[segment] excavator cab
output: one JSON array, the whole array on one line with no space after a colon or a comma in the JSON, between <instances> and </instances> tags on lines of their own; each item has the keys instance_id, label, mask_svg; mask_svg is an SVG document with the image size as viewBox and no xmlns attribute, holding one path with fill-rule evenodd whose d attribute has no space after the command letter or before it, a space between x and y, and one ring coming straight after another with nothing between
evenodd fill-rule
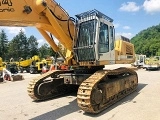
<instances>
[{"instance_id":1,"label":"excavator cab","mask_svg":"<svg viewBox=\"0 0 160 120\"><path fill-rule=\"evenodd\" d=\"M93 10L76 15L76 16L78 20L77 24L78 28L78 35L77 39L75 43L74 50L75 51L77 60L80 65L92 66L103 65L107 64L110 62L114 63L114 50L113 52L114 46L114 38L115 40L114 31L114 27L112 23L113 21L113 19L94 9L95 10Z\"/></svg>"}]
</instances>

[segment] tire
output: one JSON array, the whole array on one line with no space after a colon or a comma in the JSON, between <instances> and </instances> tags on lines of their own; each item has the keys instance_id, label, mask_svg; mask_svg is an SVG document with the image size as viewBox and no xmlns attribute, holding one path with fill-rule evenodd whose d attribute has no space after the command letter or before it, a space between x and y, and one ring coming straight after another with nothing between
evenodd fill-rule
<instances>
[{"instance_id":1,"label":"tire","mask_svg":"<svg viewBox=\"0 0 160 120\"><path fill-rule=\"evenodd\" d=\"M20 67L20 73L23 73L23 69L24 68Z\"/></svg>"},{"instance_id":2,"label":"tire","mask_svg":"<svg viewBox=\"0 0 160 120\"><path fill-rule=\"evenodd\" d=\"M30 73L30 69L28 68L26 68L26 72L29 73Z\"/></svg>"},{"instance_id":3,"label":"tire","mask_svg":"<svg viewBox=\"0 0 160 120\"><path fill-rule=\"evenodd\" d=\"M34 68L30 68L30 74L34 74L35 73L35 69Z\"/></svg>"}]
</instances>

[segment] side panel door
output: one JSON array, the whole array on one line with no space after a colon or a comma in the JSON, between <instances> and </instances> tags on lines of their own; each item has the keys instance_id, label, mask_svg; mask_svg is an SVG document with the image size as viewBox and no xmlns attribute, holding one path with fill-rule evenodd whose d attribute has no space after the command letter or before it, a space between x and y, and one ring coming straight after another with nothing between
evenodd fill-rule
<instances>
[{"instance_id":1,"label":"side panel door","mask_svg":"<svg viewBox=\"0 0 160 120\"><path fill-rule=\"evenodd\" d=\"M98 44L99 42L98 47L99 61L105 61L105 63L112 64L116 63L115 62L115 53L113 49L114 49L114 35L112 27L108 26L107 24L101 23L100 24L99 39Z\"/></svg>"}]
</instances>

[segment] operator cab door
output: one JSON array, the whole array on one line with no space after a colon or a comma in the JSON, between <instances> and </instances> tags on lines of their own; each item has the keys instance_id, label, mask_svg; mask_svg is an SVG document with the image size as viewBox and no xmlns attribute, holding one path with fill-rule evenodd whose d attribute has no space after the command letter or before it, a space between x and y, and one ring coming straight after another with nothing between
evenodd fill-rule
<instances>
[{"instance_id":1,"label":"operator cab door","mask_svg":"<svg viewBox=\"0 0 160 120\"><path fill-rule=\"evenodd\" d=\"M75 54L76 52L78 62L90 62L90 63L94 62L96 58L95 51L95 42L94 44L96 31L97 20L93 19L94 20L90 20L80 23L79 27L79 31L78 38L76 42L76 46L74 48Z\"/></svg>"},{"instance_id":2,"label":"operator cab door","mask_svg":"<svg viewBox=\"0 0 160 120\"><path fill-rule=\"evenodd\" d=\"M112 25L111 26L109 22L105 23L100 22L98 41L98 48L97 46L98 50L97 49L98 53L98 56L99 60L98 58L99 63L104 65L107 64L114 64L115 62L115 53L113 49L114 49L114 27Z\"/></svg>"}]
</instances>

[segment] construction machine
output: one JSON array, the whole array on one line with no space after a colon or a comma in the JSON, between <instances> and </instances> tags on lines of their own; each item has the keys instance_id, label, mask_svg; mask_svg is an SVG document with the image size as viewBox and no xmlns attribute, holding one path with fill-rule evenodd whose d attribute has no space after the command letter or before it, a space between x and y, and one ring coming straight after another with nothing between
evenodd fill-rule
<instances>
[{"instance_id":1,"label":"construction machine","mask_svg":"<svg viewBox=\"0 0 160 120\"><path fill-rule=\"evenodd\" d=\"M34 60L30 66L30 74L40 73L42 70L43 65L44 67L44 63L40 61L35 62Z\"/></svg>"},{"instance_id":2,"label":"construction machine","mask_svg":"<svg viewBox=\"0 0 160 120\"><path fill-rule=\"evenodd\" d=\"M37 73L41 73L44 66L48 68L49 68L52 63L52 60L50 59L43 59L40 61L33 61L31 65L30 66L30 73L33 74Z\"/></svg>"},{"instance_id":3,"label":"construction machine","mask_svg":"<svg viewBox=\"0 0 160 120\"><path fill-rule=\"evenodd\" d=\"M10 62L1 62L2 60L1 58L0 63L0 67L1 65L0 69L2 72L4 68L8 70L10 72L14 74L14 73L18 73L18 62L15 62L13 58L12 59L11 57Z\"/></svg>"},{"instance_id":4,"label":"construction machine","mask_svg":"<svg viewBox=\"0 0 160 120\"><path fill-rule=\"evenodd\" d=\"M20 76L16 74L15 76L15 73L18 73L18 69L17 64L13 62L11 65L9 62L3 62L2 58L0 56L0 82L2 82L6 80L7 80L11 81L12 78L12 81L19 80L17 78L17 76Z\"/></svg>"},{"instance_id":5,"label":"construction machine","mask_svg":"<svg viewBox=\"0 0 160 120\"><path fill-rule=\"evenodd\" d=\"M147 59L146 55L138 54L136 54L136 58L135 62L130 65L132 65L138 68L142 68L148 70L159 70L160 66L160 56L156 56L148 58Z\"/></svg>"},{"instance_id":6,"label":"construction machine","mask_svg":"<svg viewBox=\"0 0 160 120\"><path fill-rule=\"evenodd\" d=\"M0 82L3 82L3 70L6 66L1 57L0 58Z\"/></svg>"},{"instance_id":7,"label":"construction machine","mask_svg":"<svg viewBox=\"0 0 160 120\"><path fill-rule=\"evenodd\" d=\"M30 67L33 63L34 62L39 62L40 60L39 56L35 55L31 58L25 59L21 58L20 57L18 61L14 61L13 57L12 59L11 57L10 62L7 62L6 65L10 67L7 68L11 67L12 68L16 67L17 69L16 68L17 73L19 70L22 74L24 70L25 71L29 73L30 71Z\"/></svg>"},{"instance_id":8,"label":"construction machine","mask_svg":"<svg viewBox=\"0 0 160 120\"><path fill-rule=\"evenodd\" d=\"M145 61L144 68L147 70L159 70L160 68L160 56L155 56L145 59Z\"/></svg>"},{"instance_id":9,"label":"construction machine","mask_svg":"<svg viewBox=\"0 0 160 120\"><path fill-rule=\"evenodd\" d=\"M18 65L15 63L7 63L6 65L6 69L12 73L13 74L19 73L18 72Z\"/></svg>"},{"instance_id":10,"label":"construction machine","mask_svg":"<svg viewBox=\"0 0 160 120\"><path fill-rule=\"evenodd\" d=\"M146 60L146 55L138 54L134 55L136 56L135 62L130 65L132 65L138 68L144 68L144 67Z\"/></svg>"},{"instance_id":11,"label":"construction machine","mask_svg":"<svg viewBox=\"0 0 160 120\"><path fill-rule=\"evenodd\" d=\"M3 62L2 58L0 56L0 71L2 71L5 66L5 64Z\"/></svg>"},{"instance_id":12,"label":"construction machine","mask_svg":"<svg viewBox=\"0 0 160 120\"><path fill-rule=\"evenodd\" d=\"M21 59L20 59L18 64L20 72L23 73L24 70L27 70L25 71L29 73L30 71L30 66L35 62L39 62L40 60L39 56L35 55L31 58L29 58L25 60Z\"/></svg>"},{"instance_id":13,"label":"construction machine","mask_svg":"<svg viewBox=\"0 0 160 120\"><path fill-rule=\"evenodd\" d=\"M64 59L66 65L73 67L71 70L58 70L50 71L35 78L31 80L28 86L28 93L30 97L34 100L43 100L61 95L70 92L75 91L78 86L77 97L77 102L79 107L86 112L93 113L98 113L100 112L119 100L136 90L138 83L138 79L137 74L134 70L127 68L119 68L112 70L104 70L104 65L126 63L132 63L134 60L134 45L124 40L115 40L115 32L113 24L113 19L95 9L76 15L76 19L72 18L68 14L56 1L52 0L9 0L6 2L1 2L0 7L1 16L0 19L0 25L7 26L35 26L45 39L48 42L55 52L59 53ZM66 57L61 53L54 40L56 38L67 50Z\"/></svg>"}]
</instances>

